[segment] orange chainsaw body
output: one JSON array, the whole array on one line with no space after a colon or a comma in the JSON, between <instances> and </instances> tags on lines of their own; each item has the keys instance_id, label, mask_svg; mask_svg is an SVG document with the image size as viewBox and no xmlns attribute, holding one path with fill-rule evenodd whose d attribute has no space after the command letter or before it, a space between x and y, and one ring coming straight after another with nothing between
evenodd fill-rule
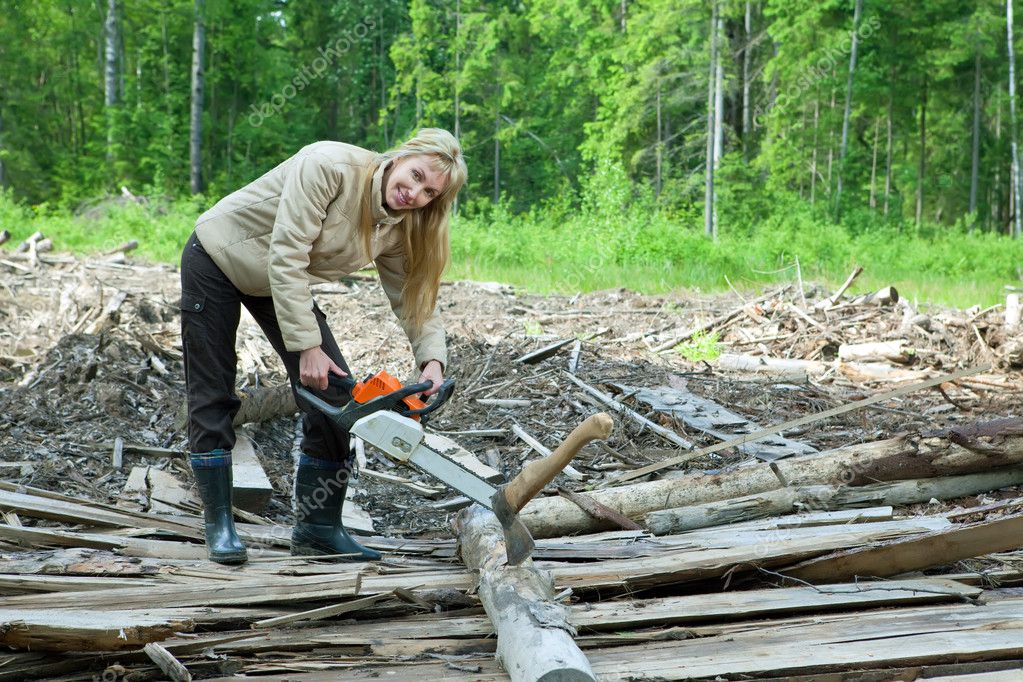
<instances>
[{"instance_id":1,"label":"orange chainsaw body","mask_svg":"<svg viewBox=\"0 0 1023 682\"><path fill-rule=\"evenodd\" d=\"M375 398L392 393L402 388L401 382L382 369L380 372L363 381L357 382L352 391L353 400L357 403L363 404ZM402 399L403 404L411 410L420 410L427 404L414 395ZM412 418L419 422L419 415L413 415Z\"/></svg>"}]
</instances>

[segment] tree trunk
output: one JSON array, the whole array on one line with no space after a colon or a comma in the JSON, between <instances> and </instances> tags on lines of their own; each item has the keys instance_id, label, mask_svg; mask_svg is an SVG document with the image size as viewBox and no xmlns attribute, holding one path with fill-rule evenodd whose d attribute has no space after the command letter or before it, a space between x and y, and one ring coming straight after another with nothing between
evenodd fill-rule
<instances>
[{"instance_id":1,"label":"tree trunk","mask_svg":"<svg viewBox=\"0 0 1023 682\"><path fill-rule=\"evenodd\" d=\"M387 33L383 21L382 11L378 5L377 12L378 39L377 43L378 47L377 53L378 69L380 73L380 94L379 111L383 112L387 112L386 80L384 67L386 54L386 50L384 44L384 37ZM385 147L391 147L391 141L388 129L388 116L385 114L380 117L383 137L385 143Z\"/></svg>"},{"instance_id":2,"label":"tree trunk","mask_svg":"<svg viewBox=\"0 0 1023 682\"><path fill-rule=\"evenodd\" d=\"M1001 164L997 162L994 166L993 196L991 201L992 211L991 217L996 230L999 230L1002 224L1001 177ZM1000 147L1001 140L1002 106L1002 102L1000 97L998 97L994 124L996 147Z\"/></svg>"},{"instance_id":3,"label":"tree trunk","mask_svg":"<svg viewBox=\"0 0 1023 682\"><path fill-rule=\"evenodd\" d=\"M752 49L752 0L746 0L744 22L745 36L746 40L743 55L743 74L742 79L743 83L742 100L742 139L744 159L748 161L750 152L752 129L750 99L750 75L752 59L751 55Z\"/></svg>"},{"instance_id":4,"label":"tree trunk","mask_svg":"<svg viewBox=\"0 0 1023 682\"><path fill-rule=\"evenodd\" d=\"M971 179L969 205L969 213L976 215L979 171L980 126L981 116L981 104L980 100L981 90L981 56L979 50L975 55L974 101L973 120Z\"/></svg>"},{"instance_id":5,"label":"tree trunk","mask_svg":"<svg viewBox=\"0 0 1023 682\"><path fill-rule=\"evenodd\" d=\"M819 91L815 94L814 103L813 134L813 148L811 156L811 174L810 201L811 205L815 205L815 199L818 170L817 165L818 149L819 119L819 109L820 105L819 98Z\"/></svg>"},{"instance_id":6,"label":"tree trunk","mask_svg":"<svg viewBox=\"0 0 1023 682\"><path fill-rule=\"evenodd\" d=\"M645 517L646 526L657 536L792 513L855 508L884 505L892 506L925 503L932 499L945 500L968 496L1012 486L1023 484L1023 467L1011 467L994 471L958 476L944 476L936 478L915 479L856 487L839 485L788 487L740 498L652 512Z\"/></svg>"},{"instance_id":7,"label":"tree trunk","mask_svg":"<svg viewBox=\"0 0 1023 682\"><path fill-rule=\"evenodd\" d=\"M772 463L781 477L770 464L758 463L715 474L697 474L593 491L584 494L630 518L638 519L653 511L706 503L761 493L783 487L782 478L791 486L836 485L862 486L879 482L978 473L1023 463L1023 435L1018 418L961 427L939 435L912 435L875 442L852 445L808 456L794 457ZM612 528L607 523L599 522L563 497L534 498L519 514L535 537L553 537Z\"/></svg>"},{"instance_id":8,"label":"tree trunk","mask_svg":"<svg viewBox=\"0 0 1023 682\"><path fill-rule=\"evenodd\" d=\"M191 78L190 148L190 169L191 191L194 195L200 193L205 189L202 174L202 124L204 73L203 68L204 56L205 34L203 11L204 0L195 0L192 71Z\"/></svg>"},{"instance_id":9,"label":"tree trunk","mask_svg":"<svg viewBox=\"0 0 1023 682\"><path fill-rule=\"evenodd\" d=\"M500 111L499 106L495 113L494 153L493 184L493 200L495 204L499 202L500 198L500 141L499 137L500 129Z\"/></svg>"},{"instance_id":10,"label":"tree trunk","mask_svg":"<svg viewBox=\"0 0 1023 682\"><path fill-rule=\"evenodd\" d=\"M835 201L835 220L839 219L841 215L841 204L843 185L843 174L848 145L849 127L851 112L854 79L857 55L858 37L858 30L862 8L862 0L856 0L854 13L850 52L849 68L846 97L843 116L843 122L839 153L839 163Z\"/></svg>"},{"instance_id":11,"label":"tree trunk","mask_svg":"<svg viewBox=\"0 0 1023 682\"><path fill-rule=\"evenodd\" d=\"M880 119L875 118L875 124L872 148L872 157L869 200L869 206L872 210L876 208L876 181L877 159Z\"/></svg>"},{"instance_id":12,"label":"tree trunk","mask_svg":"<svg viewBox=\"0 0 1023 682\"><path fill-rule=\"evenodd\" d=\"M4 140L3 111L4 102L0 98L0 190L6 189L7 185L6 167L4 161L4 151L5 147Z\"/></svg>"},{"instance_id":13,"label":"tree trunk","mask_svg":"<svg viewBox=\"0 0 1023 682\"><path fill-rule=\"evenodd\" d=\"M662 180L662 113L661 80L659 75L657 81L656 104L656 139L655 152L656 156L655 181L655 197L659 198L661 192Z\"/></svg>"},{"instance_id":14,"label":"tree trunk","mask_svg":"<svg viewBox=\"0 0 1023 682\"><path fill-rule=\"evenodd\" d=\"M569 622L569 609L555 600L551 574L533 567L531 559L516 567L507 566L504 533L501 524L493 513L475 504L459 513L454 524L462 559L469 571L478 571L478 595L497 633L497 656L512 680L533 681L539 680L592 681L596 679L587 659L573 640L575 630Z\"/></svg>"},{"instance_id":15,"label":"tree trunk","mask_svg":"<svg viewBox=\"0 0 1023 682\"><path fill-rule=\"evenodd\" d=\"M893 124L894 92L890 92L887 110L886 135L886 163L883 213L887 217L889 213L892 179L893 145ZM891 76L894 89L894 69Z\"/></svg>"},{"instance_id":16,"label":"tree trunk","mask_svg":"<svg viewBox=\"0 0 1023 682\"><path fill-rule=\"evenodd\" d=\"M454 135L456 139L460 139L460 80L461 76L460 71L461 46L459 42L461 34L461 17L460 6L461 0L456 0L455 19L456 23L455 32L455 69L453 86L454 92Z\"/></svg>"},{"instance_id":17,"label":"tree trunk","mask_svg":"<svg viewBox=\"0 0 1023 682\"><path fill-rule=\"evenodd\" d=\"M715 91L717 53L718 45L717 40L718 4L717 0L712 0L712 12L710 36L710 47L711 51L708 80L707 131L707 147L705 163L705 207L704 214L705 236L714 237L714 169L715 147L715 104L716 100Z\"/></svg>"},{"instance_id":18,"label":"tree trunk","mask_svg":"<svg viewBox=\"0 0 1023 682\"><path fill-rule=\"evenodd\" d=\"M915 224L919 228L922 219L924 192L924 187L926 168L926 123L928 88L928 80L925 74L923 85L920 112L919 141L919 156L917 186L916 203Z\"/></svg>"},{"instance_id":19,"label":"tree trunk","mask_svg":"<svg viewBox=\"0 0 1023 682\"><path fill-rule=\"evenodd\" d=\"M117 0L108 0L107 13L104 25L104 100L106 115L106 130L107 138L106 157L108 162L113 159L114 125L113 109L117 103L117 51L119 43L117 21Z\"/></svg>"},{"instance_id":20,"label":"tree trunk","mask_svg":"<svg viewBox=\"0 0 1023 682\"><path fill-rule=\"evenodd\" d=\"M1020 206L1020 196L1023 191L1023 181L1020 176L1020 166L1018 146L1018 134L1016 104L1015 61L1013 38L1013 15L1012 0L1007 0L1006 5L1007 27L1007 45L1009 68L1009 87L1010 123L1012 158L1012 177L1013 193L1015 198L1014 211L1014 223L1013 238L1019 238L1023 233L1023 227Z\"/></svg>"},{"instance_id":21,"label":"tree trunk","mask_svg":"<svg viewBox=\"0 0 1023 682\"><path fill-rule=\"evenodd\" d=\"M836 105L836 93L834 88L832 88L829 109L828 155L827 164L827 191L831 194L833 190L833 183L834 141L834 131L830 124L833 119L834 110ZM834 75L834 71L832 68L832 79Z\"/></svg>"},{"instance_id":22,"label":"tree trunk","mask_svg":"<svg viewBox=\"0 0 1023 682\"><path fill-rule=\"evenodd\" d=\"M722 54L725 48L725 44L722 40L723 34L723 17L720 7L717 14L717 22L715 30L714 40L718 43L715 62L716 67L715 72L715 136L713 162L715 174L719 166L719 162L723 154L723 68L724 60ZM717 240L719 227L718 220L717 183L712 187L713 195L712 204L713 238Z\"/></svg>"}]
</instances>

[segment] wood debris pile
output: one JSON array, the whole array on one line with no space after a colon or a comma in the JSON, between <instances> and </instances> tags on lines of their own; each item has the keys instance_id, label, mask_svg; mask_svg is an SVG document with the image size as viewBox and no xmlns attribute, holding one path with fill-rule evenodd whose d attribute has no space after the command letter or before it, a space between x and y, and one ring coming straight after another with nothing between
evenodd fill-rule
<instances>
[{"instance_id":1,"label":"wood debris pile","mask_svg":"<svg viewBox=\"0 0 1023 682\"><path fill-rule=\"evenodd\" d=\"M360 469L346 520L386 557L374 564L333 564L288 556L296 419L287 402L267 398L284 381L280 365L254 324L244 320L239 333L239 388L261 416L241 430L238 526L253 558L238 568L206 562L200 514L185 456L176 276L170 267L127 264L123 258L82 260L41 250L36 246L0 257L0 449L0 680L217 679L239 674L277 679L510 679L494 654L513 661L501 606L488 591L530 580L532 625L567 632L598 679L840 679L912 679L973 673L984 679L1014 679L1023 658L1023 598L1014 586L1023 580L1023 433L1016 305L985 310L918 310L889 291L836 294L783 284L752 300L639 296L621 289L569 297L525 295L499 285L453 282L441 291L457 394L430 426L476 455L480 472L505 479L559 444L575 425L598 410L612 414L617 424L608 441L591 444L521 516L538 541L532 562L512 572L501 564L498 544L475 534L466 501L426 475L394 465L370 447L359 447ZM405 342L374 279L356 277L317 292L351 366L360 374L381 369L415 380ZM989 369L815 421L808 418L883 392L984 364ZM721 443L802 417L807 422L764 438L714 450Z\"/></svg>"}]
</instances>

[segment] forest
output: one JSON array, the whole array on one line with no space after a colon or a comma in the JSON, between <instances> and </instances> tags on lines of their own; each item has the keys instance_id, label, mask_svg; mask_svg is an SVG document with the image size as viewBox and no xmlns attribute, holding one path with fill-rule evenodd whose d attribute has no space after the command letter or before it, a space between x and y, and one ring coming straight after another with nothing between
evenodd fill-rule
<instances>
[{"instance_id":1,"label":"forest","mask_svg":"<svg viewBox=\"0 0 1023 682\"><path fill-rule=\"evenodd\" d=\"M1012 1L905 0L400 0L303 2L276 0L121 0L20 2L3 0L0 27L0 171L6 215L78 213L126 187L131 194L170 202L190 216L314 140L334 138L383 151L422 126L444 126L462 139L471 177L458 205L466 230L454 253L512 263L530 260L532 237L561 229L563 237L597 246L610 234L616 263L679 263L696 258L729 269L733 256L709 256L697 239L750 238L761 265L788 264L787 251L803 256L804 266L845 271L849 260L910 262L892 241L939 255L912 262L913 269L949 276L1019 279L1017 135ZM501 228L533 227L507 244ZM474 224L493 229L474 236Z\"/></svg>"}]
</instances>

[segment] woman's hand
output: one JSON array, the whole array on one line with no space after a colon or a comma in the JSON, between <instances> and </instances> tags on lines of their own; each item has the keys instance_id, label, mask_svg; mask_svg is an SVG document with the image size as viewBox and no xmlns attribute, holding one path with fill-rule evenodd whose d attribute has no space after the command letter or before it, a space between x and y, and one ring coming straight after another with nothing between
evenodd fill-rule
<instances>
[{"instance_id":1,"label":"woman's hand","mask_svg":"<svg viewBox=\"0 0 1023 682\"><path fill-rule=\"evenodd\" d=\"M430 360L423 368L422 373L417 383L422 383L430 380L433 384L432 388L422 393L423 397L435 394L439 389L444 379L443 374L443 368L440 362L436 360Z\"/></svg>"},{"instance_id":2,"label":"woman's hand","mask_svg":"<svg viewBox=\"0 0 1023 682\"><path fill-rule=\"evenodd\" d=\"M344 377L349 375L345 371L332 361L328 355L324 353L320 346L317 346L301 351L299 372L300 376L300 383L305 386L322 390L328 389L328 372Z\"/></svg>"}]
</instances>

